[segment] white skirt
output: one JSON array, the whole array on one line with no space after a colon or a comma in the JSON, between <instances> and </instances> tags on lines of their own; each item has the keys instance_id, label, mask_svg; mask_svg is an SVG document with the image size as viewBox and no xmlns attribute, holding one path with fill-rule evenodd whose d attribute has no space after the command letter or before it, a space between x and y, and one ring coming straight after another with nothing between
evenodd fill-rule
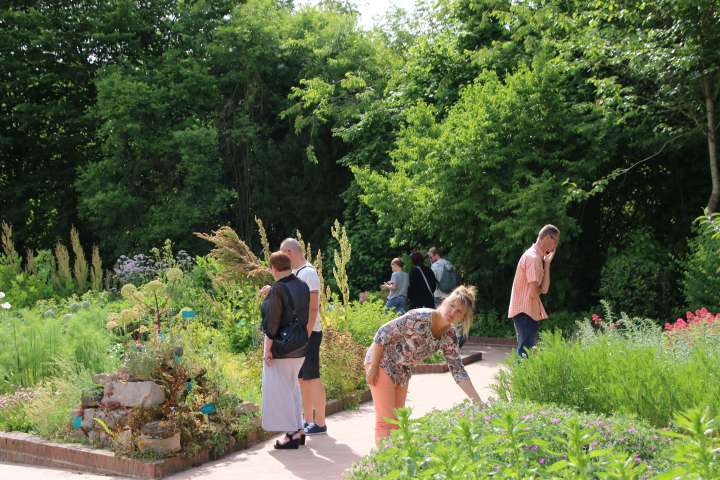
<instances>
[{"instance_id":1,"label":"white skirt","mask_svg":"<svg viewBox=\"0 0 720 480\"><path fill-rule=\"evenodd\" d=\"M267 431L274 432L293 432L302 428L302 399L298 379L298 375L304 361L304 357L299 358L273 359L270 366L263 362L262 389L262 428Z\"/></svg>"}]
</instances>

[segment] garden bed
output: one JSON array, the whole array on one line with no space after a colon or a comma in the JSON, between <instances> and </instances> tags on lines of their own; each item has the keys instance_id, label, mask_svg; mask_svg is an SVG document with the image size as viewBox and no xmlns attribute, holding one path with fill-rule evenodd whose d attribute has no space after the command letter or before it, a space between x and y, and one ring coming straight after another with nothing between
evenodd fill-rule
<instances>
[{"instance_id":1,"label":"garden bed","mask_svg":"<svg viewBox=\"0 0 720 480\"><path fill-rule=\"evenodd\" d=\"M173 457L157 460L146 460L123 457L107 450L95 449L79 444L64 444L49 441L33 435L17 432L0 432L0 461L71 470L97 474L116 475L145 479L163 478L174 473L192 468L213 460L207 449L192 457ZM332 415L371 400L369 389L355 393L338 400L329 400L326 405L326 415ZM236 442L225 450L225 455L251 447L276 435L263 431L260 427L247 433L245 440Z\"/></svg>"}]
</instances>

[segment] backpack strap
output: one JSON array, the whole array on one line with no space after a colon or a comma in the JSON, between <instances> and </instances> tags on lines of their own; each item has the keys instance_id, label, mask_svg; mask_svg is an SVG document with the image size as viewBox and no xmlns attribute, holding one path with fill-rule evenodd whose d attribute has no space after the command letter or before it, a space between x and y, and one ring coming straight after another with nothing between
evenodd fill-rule
<instances>
[{"instance_id":1,"label":"backpack strap","mask_svg":"<svg viewBox=\"0 0 720 480\"><path fill-rule=\"evenodd\" d=\"M285 298L284 299L290 308L292 313L292 317L293 321L299 322L299 319L297 315L295 305L289 290L287 286L281 282L276 282L284 293L285 294L280 296Z\"/></svg>"},{"instance_id":2,"label":"backpack strap","mask_svg":"<svg viewBox=\"0 0 720 480\"><path fill-rule=\"evenodd\" d=\"M434 296L434 292L433 292L425 275L422 269L418 266L415 268L418 268L423 278L427 288L431 295L432 296Z\"/></svg>"}]
</instances>

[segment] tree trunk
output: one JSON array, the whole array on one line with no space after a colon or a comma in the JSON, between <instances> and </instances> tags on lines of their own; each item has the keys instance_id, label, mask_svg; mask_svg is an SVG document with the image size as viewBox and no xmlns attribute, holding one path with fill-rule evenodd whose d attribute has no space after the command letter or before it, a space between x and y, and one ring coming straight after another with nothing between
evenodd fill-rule
<instances>
[{"instance_id":1,"label":"tree trunk","mask_svg":"<svg viewBox=\"0 0 720 480\"><path fill-rule=\"evenodd\" d=\"M715 79L715 75L705 75L703 79L703 92L705 97L707 124L707 136L710 167L712 186L712 190L708 201L707 208L709 214L716 212L720 195L720 176L718 171L717 150L717 125L715 111L717 88L713 83Z\"/></svg>"}]
</instances>

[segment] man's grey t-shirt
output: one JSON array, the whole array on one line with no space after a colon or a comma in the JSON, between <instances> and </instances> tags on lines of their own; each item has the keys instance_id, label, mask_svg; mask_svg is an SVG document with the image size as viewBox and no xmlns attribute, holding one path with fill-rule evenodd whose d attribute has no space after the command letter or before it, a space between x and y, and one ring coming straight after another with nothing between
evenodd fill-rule
<instances>
[{"instance_id":1,"label":"man's grey t-shirt","mask_svg":"<svg viewBox=\"0 0 720 480\"><path fill-rule=\"evenodd\" d=\"M389 296L388 294L388 299L390 299L401 296L407 296L407 292L409 283L409 275L405 272L393 272L390 281L394 283L396 287L396 290L391 290Z\"/></svg>"},{"instance_id":2,"label":"man's grey t-shirt","mask_svg":"<svg viewBox=\"0 0 720 480\"><path fill-rule=\"evenodd\" d=\"M444 298L448 297L450 292L444 292L439 288L439 284L441 279L443 275L444 269L448 266L452 264L443 258L439 258L439 259L431 264L431 268L436 278L437 282L437 286L434 292L434 297L440 298Z\"/></svg>"}]
</instances>

